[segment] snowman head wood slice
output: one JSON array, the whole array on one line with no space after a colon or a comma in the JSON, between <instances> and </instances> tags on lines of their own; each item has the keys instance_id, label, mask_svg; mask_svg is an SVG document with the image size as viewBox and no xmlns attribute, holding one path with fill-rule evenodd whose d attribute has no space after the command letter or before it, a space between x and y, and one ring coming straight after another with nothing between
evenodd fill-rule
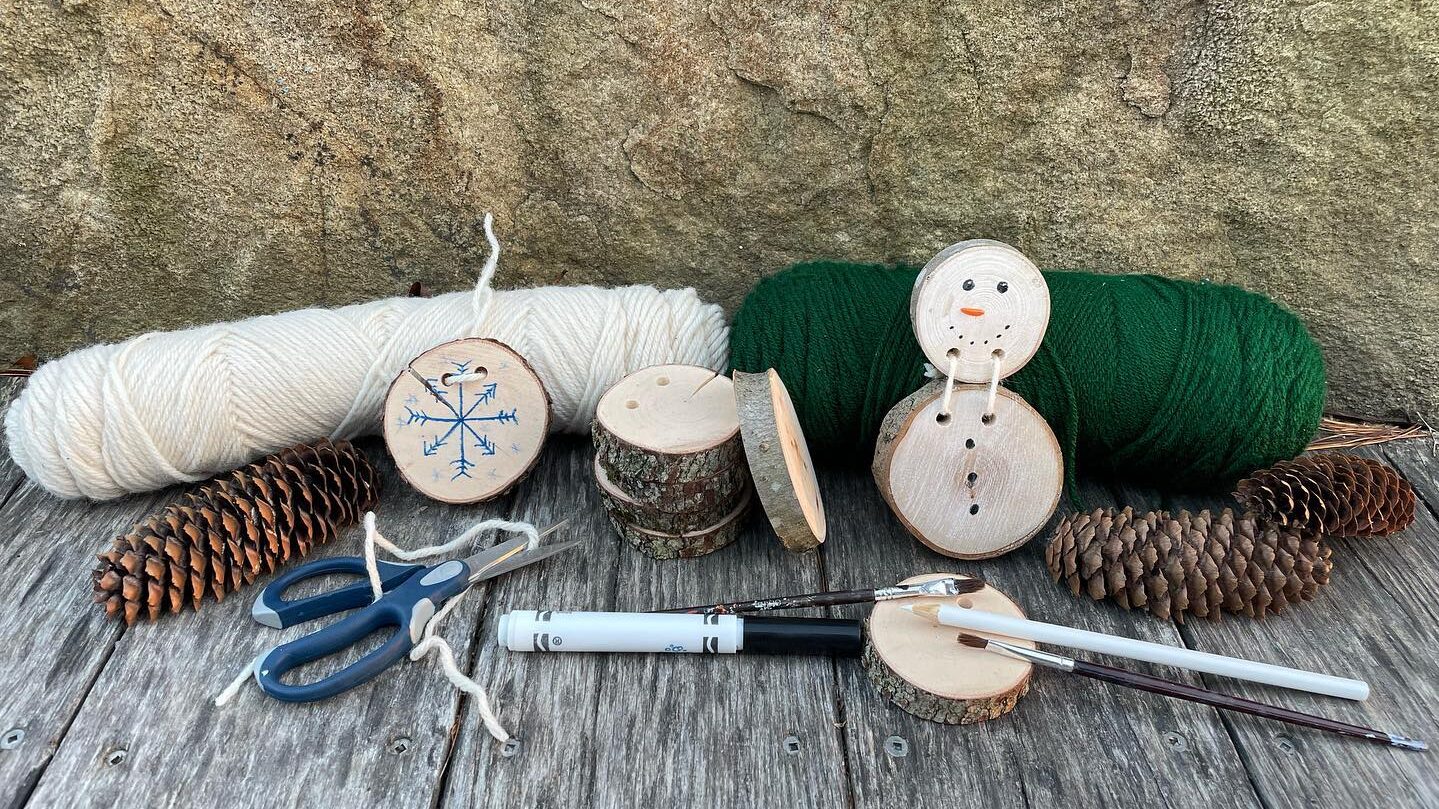
<instances>
[{"instance_id":1,"label":"snowman head wood slice","mask_svg":"<svg viewBox=\"0 0 1439 809\"><path fill-rule=\"evenodd\" d=\"M489 500L506 492L530 471L537 459L549 429L551 404L542 382L522 356L503 343L491 339L469 338L442 344L416 357L394 380L385 399L384 432L387 447L404 479L429 498L448 503L465 504Z\"/></svg>"},{"instance_id":2,"label":"snowman head wood slice","mask_svg":"<svg viewBox=\"0 0 1439 809\"><path fill-rule=\"evenodd\" d=\"M990 381L994 356L1001 358L1001 376L1007 376L1028 363L1040 346L1049 322L1050 298L1046 282L1037 267L1014 248L997 241L978 239L956 243L935 256L918 275L911 299L911 316L916 337L927 359L942 376L948 373L951 359L955 360L955 378L963 382L978 383Z\"/></svg>"}]
</instances>

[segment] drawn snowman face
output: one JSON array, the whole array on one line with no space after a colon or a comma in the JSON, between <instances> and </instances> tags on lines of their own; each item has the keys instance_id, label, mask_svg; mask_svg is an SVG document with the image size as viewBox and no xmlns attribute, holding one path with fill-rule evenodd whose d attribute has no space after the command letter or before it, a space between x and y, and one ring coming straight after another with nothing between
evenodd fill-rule
<instances>
[{"instance_id":1,"label":"drawn snowman face","mask_svg":"<svg viewBox=\"0 0 1439 809\"><path fill-rule=\"evenodd\" d=\"M936 255L919 274L911 300L911 313L916 336L929 362L943 375L948 372L953 359L956 379L971 383L988 383L998 358L1001 376L1008 376L1028 362L1041 344L1049 319L1050 300L1046 282L1036 266L1014 248L999 242L981 239L957 243Z\"/></svg>"}]
</instances>

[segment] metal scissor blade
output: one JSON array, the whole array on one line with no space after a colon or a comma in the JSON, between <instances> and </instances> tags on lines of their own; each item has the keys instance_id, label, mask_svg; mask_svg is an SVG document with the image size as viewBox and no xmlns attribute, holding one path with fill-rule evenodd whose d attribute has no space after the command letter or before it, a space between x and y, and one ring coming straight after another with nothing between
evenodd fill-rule
<instances>
[{"instance_id":1,"label":"metal scissor blade","mask_svg":"<svg viewBox=\"0 0 1439 809\"><path fill-rule=\"evenodd\" d=\"M494 554L492 558L484 562L478 562L478 557L490 555L488 551L465 560L473 572L470 578L471 583L495 577L542 560L582 544L583 540L571 540L541 546L531 551L524 551L523 547L517 552L508 552L501 554ZM517 542L522 546L525 541L523 537L505 545ZM504 546L497 546L489 551L494 551Z\"/></svg>"}]
</instances>

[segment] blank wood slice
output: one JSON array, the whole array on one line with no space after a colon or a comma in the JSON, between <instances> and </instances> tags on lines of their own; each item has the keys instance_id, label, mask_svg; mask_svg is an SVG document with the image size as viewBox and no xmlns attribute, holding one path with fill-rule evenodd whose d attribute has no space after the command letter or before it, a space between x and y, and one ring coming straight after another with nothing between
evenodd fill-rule
<instances>
[{"instance_id":1,"label":"blank wood slice","mask_svg":"<svg viewBox=\"0 0 1439 809\"><path fill-rule=\"evenodd\" d=\"M747 473L744 482L726 494L733 484L728 478L709 496L670 499L660 507L651 506L637 500L611 482L602 465L596 459L593 469L604 506L614 519L636 527L671 534L679 534L712 526L722 521L748 494ZM674 504L691 505L689 510L668 508Z\"/></svg>"},{"instance_id":2,"label":"blank wood slice","mask_svg":"<svg viewBox=\"0 0 1439 809\"><path fill-rule=\"evenodd\" d=\"M794 407L784 383L773 369L754 374L735 371L734 387L745 456L762 506L775 532L790 551L800 552L811 550L822 543L826 536L826 520L812 461Z\"/></svg>"},{"instance_id":3,"label":"blank wood slice","mask_svg":"<svg viewBox=\"0 0 1439 809\"><path fill-rule=\"evenodd\" d=\"M1021 396L1000 387L992 420L986 424L982 419L987 401L986 386L956 385L948 421L938 421L945 382L938 379L897 404L883 421L872 468L880 492L897 517L916 538L940 554L963 559L981 559L1001 555L1023 544L1043 527L1057 506L1063 484L1063 461L1058 442L1048 424Z\"/></svg>"},{"instance_id":4,"label":"blank wood slice","mask_svg":"<svg viewBox=\"0 0 1439 809\"><path fill-rule=\"evenodd\" d=\"M862 658L863 669L882 694L902 709L921 718L948 724L967 724L994 718L1010 711L1027 690L1032 669L1031 664L995 652L967 647L956 641L960 630L940 625L901 609L902 605L967 603L977 609L1017 617L1025 617L1023 611L1008 597L990 585L975 593L959 597L926 597L877 602L867 622L866 644ZM910 584L958 575L939 573L911 577L903 583ZM1017 645L1035 649L1034 642L1001 638ZM971 633L988 637L1001 637L982 633Z\"/></svg>"},{"instance_id":5,"label":"blank wood slice","mask_svg":"<svg viewBox=\"0 0 1439 809\"><path fill-rule=\"evenodd\" d=\"M609 512L611 523L619 534L635 548L656 559L692 558L707 554L731 544L737 538L753 499L747 490L737 506L717 524L698 530L677 534L649 530L631 525L617 518L613 512Z\"/></svg>"},{"instance_id":6,"label":"blank wood slice","mask_svg":"<svg viewBox=\"0 0 1439 809\"><path fill-rule=\"evenodd\" d=\"M627 488L630 481L683 482L707 478L743 462L732 382L725 376L707 368L688 365L662 365L641 369L621 379L600 398L592 428L596 450L614 482Z\"/></svg>"},{"instance_id":7,"label":"blank wood slice","mask_svg":"<svg viewBox=\"0 0 1439 809\"><path fill-rule=\"evenodd\" d=\"M992 374L992 355L1002 352L1002 377L1016 372L1030 360L1042 342L1049 321L1050 299L1047 283L1037 267L1020 252L1007 244L983 238L956 243L935 256L918 275L911 299L911 317L917 339L926 357L942 375L947 373L951 352L958 360L955 379L971 383L988 382Z\"/></svg>"},{"instance_id":8,"label":"blank wood slice","mask_svg":"<svg viewBox=\"0 0 1439 809\"><path fill-rule=\"evenodd\" d=\"M540 454L550 423L550 402L542 382L522 356L503 343L489 339L469 338L442 344L419 355L392 382L385 400L383 429L387 447L405 481L430 498L448 503L465 504L489 500L506 492L529 472ZM451 377L471 373L484 374L482 379L454 382Z\"/></svg>"}]
</instances>

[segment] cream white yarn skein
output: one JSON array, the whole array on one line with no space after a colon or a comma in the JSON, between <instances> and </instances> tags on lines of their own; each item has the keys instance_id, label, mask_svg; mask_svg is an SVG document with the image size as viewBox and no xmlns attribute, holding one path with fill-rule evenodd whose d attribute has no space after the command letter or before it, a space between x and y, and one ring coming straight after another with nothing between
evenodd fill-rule
<instances>
[{"instance_id":1,"label":"cream white yarn skein","mask_svg":"<svg viewBox=\"0 0 1439 809\"><path fill-rule=\"evenodd\" d=\"M528 359L551 395L554 430L587 433L599 396L627 373L655 364L683 363L723 369L727 363L728 329L720 307L702 302L693 289L554 287L491 291L488 284L499 254L485 217L492 252L475 290L427 298L398 297L333 309L309 309L171 332L149 333L121 343L85 347L37 369L6 415L5 427L12 457L31 479L59 497L105 499L208 478L285 447L326 437L347 438L379 431L383 398L391 381L416 355L441 343L472 335L502 340Z\"/></svg>"}]
</instances>

